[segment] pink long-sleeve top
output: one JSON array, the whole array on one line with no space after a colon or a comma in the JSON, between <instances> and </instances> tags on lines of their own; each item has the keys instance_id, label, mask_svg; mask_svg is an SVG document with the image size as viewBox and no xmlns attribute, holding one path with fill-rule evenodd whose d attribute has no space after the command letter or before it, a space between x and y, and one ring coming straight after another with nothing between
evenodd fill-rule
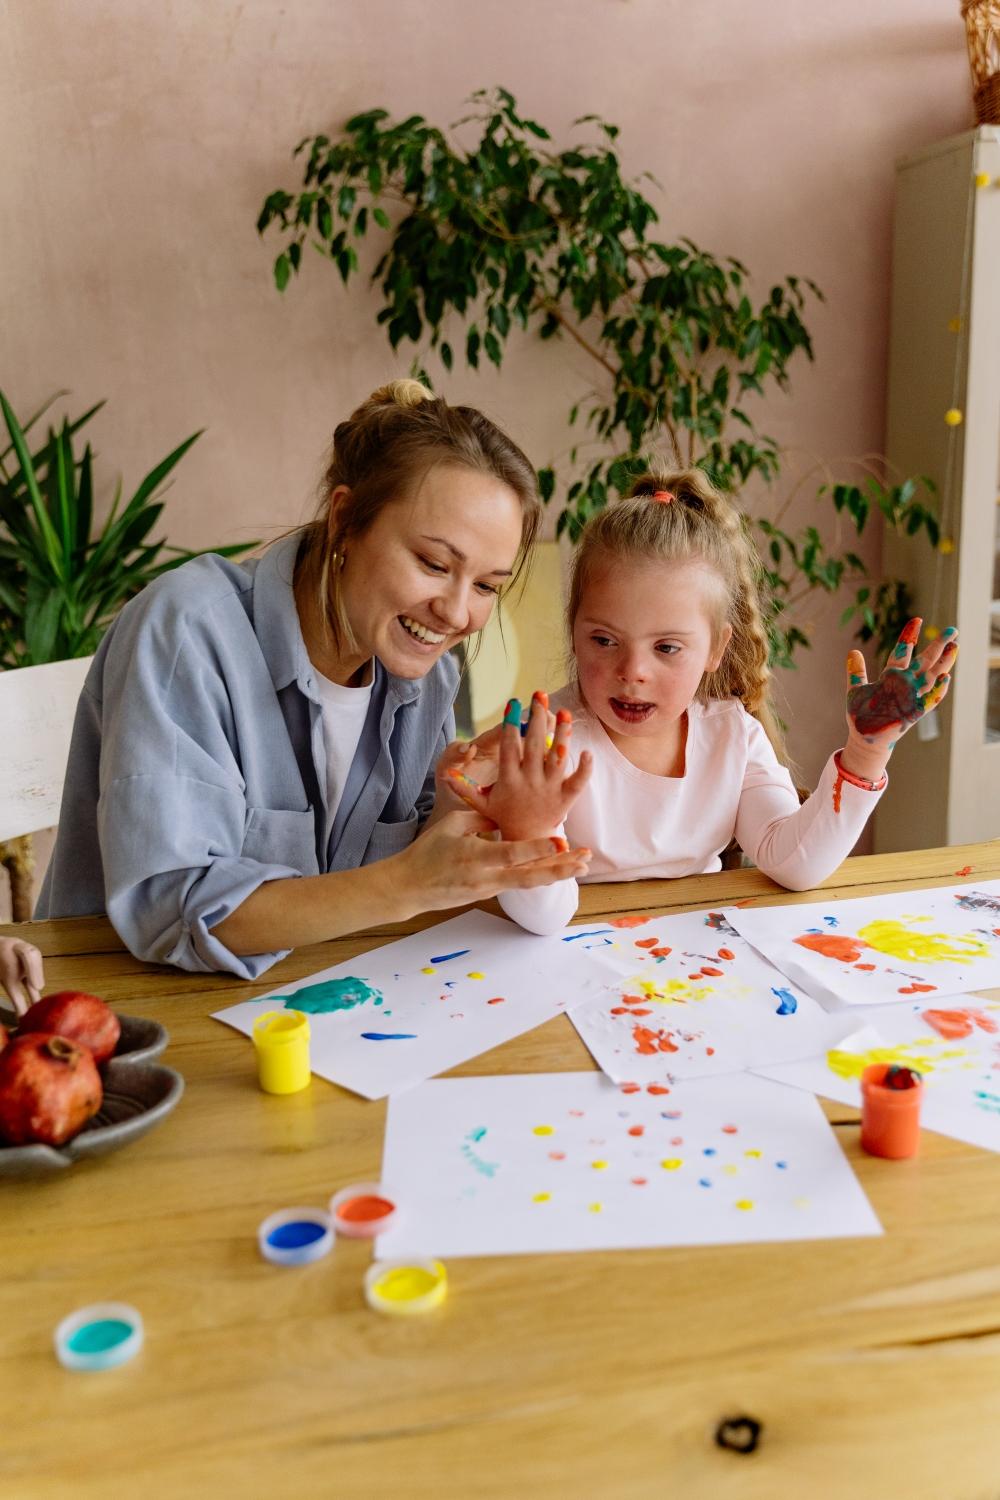
<instances>
[{"instance_id":1,"label":"pink long-sleeve top","mask_svg":"<svg viewBox=\"0 0 1000 1500\"><path fill-rule=\"evenodd\" d=\"M875 790L844 777L832 754L813 793L801 806L789 772L779 762L761 724L735 699L690 704L684 774L677 777L658 776L635 767L614 745L598 719L589 713L572 688L555 695L551 707L568 706L574 714L571 760L586 748L594 758L591 778L566 818L565 833L572 845L591 848L593 856L586 882L669 878L721 870L721 855L734 837L753 863L782 886L801 891L823 882L850 853L887 784L886 776ZM572 918L578 902L577 882L570 880L543 887L503 893L499 898L503 910L526 929L543 935L557 930Z\"/></svg>"}]
</instances>

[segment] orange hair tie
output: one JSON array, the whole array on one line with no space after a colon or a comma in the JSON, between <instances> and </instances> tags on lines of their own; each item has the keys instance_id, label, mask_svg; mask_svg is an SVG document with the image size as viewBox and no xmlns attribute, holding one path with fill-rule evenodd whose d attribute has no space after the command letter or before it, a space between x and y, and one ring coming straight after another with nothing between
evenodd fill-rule
<instances>
[{"instance_id":1,"label":"orange hair tie","mask_svg":"<svg viewBox=\"0 0 1000 1500\"><path fill-rule=\"evenodd\" d=\"M657 490L652 494L651 498L655 501L666 504L672 503L676 498L673 493L665 490Z\"/></svg>"}]
</instances>

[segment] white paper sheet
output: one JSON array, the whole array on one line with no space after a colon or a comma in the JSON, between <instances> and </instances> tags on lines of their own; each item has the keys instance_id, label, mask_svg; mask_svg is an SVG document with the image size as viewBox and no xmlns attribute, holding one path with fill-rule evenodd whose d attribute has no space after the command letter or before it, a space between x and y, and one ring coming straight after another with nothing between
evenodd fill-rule
<instances>
[{"instance_id":1,"label":"white paper sheet","mask_svg":"<svg viewBox=\"0 0 1000 1500\"><path fill-rule=\"evenodd\" d=\"M281 1006L310 1013L312 1071L371 1100L407 1088L539 1025L582 998L602 991L610 976L558 937L539 937L526 933L512 922L474 910L287 985L268 994L215 1013L215 1018L250 1036L256 1017Z\"/></svg>"},{"instance_id":2,"label":"white paper sheet","mask_svg":"<svg viewBox=\"0 0 1000 1500\"><path fill-rule=\"evenodd\" d=\"M615 1081L651 1081L717 1075L743 1070L755 1062L773 1062L814 1055L851 1029L854 1022L832 1017L759 955L717 911L699 911L652 919L592 937L607 945L592 950L592 957L621 975L613 990L570 1009L570 1018L600 1067Z\"/></svg>"},{"instance_id":3,"label":"white paper sheet","mask_svg":"<svg viewBox=\"0 0 1000 1500\"><path fill-rule=\"evenodd\" d=\"M1000 1151L1000 1001L967 995L934 1008L923 1005L867 1007L851 1010L851 1018L864 1024L830 1051L812 1059L754 1069L757 1074L861 1109L860 1075L868 1064L897 1063L917 1069L924 1079L924 1097L921 1110L921 1127L994 1151Z\"/></svg>"},{"instance_id":4,"label":"white paper sheet","mask_svg":"<svg viewBox=\"0 0 1000 1500\"><path fill-rule=\"evenodd\" d=\"M742 935L794 982L827 1005L882 1004L932 995L947 996L1000 986L1000 880L846 900L756 909L726 909L725 916Z\"/></svg>"},{"instance_id":5,"label":"white paper sheet","mask_svg":"<svg viewBox=\"0 0 1000 1500\"><path fill-rule=\"evenodd\" d=\"M431 1255L443 1257L809 1239L881 1234L881 1228L815 1098L749 1075L685 1081L665 1093L639 1089L627 1093L597 1073L561 1073L432 1081L390 1101L381 1181L401 1209L398 1224L376 1240L378 1257Z\"/></svg>"}]
</instances>

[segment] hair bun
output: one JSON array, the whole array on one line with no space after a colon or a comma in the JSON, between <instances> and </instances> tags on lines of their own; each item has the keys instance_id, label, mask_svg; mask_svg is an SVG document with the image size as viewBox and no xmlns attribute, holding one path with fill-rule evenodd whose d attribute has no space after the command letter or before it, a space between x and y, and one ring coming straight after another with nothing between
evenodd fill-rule
<instances>
[{"instance_id":1,"label":"hair bun","mask_svg":"<svg viewBox=\"0 0 1000 1500\"><path fill-rule=\"evenodd\" d=\"M370 394L367 405L396 405L403 408L414 407L427 400L434 400L433 393L421 382L412 378L396 379L378 388Z\"/></svg>"}]
</instances>

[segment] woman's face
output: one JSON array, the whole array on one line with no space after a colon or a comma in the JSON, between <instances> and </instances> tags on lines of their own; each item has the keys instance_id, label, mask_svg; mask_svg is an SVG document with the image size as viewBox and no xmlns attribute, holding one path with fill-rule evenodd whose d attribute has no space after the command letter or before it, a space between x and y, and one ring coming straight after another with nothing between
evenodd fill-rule
<instances>
[{"instance_id":1,"label":"woman's face","mask_svg":"<svg viewBox=\"0 0 1000 1500\"><path fill-rule=\"evenodd\" d=\"M521 541L522 509L517 495L499 479L467 468L440 465L429 471L411 498L385 505L367 531L347 544L341 578L342 602L359 647L352 671L375 655L392 675L410 679L421 678L445 652L485 625L499 592L512 573Z\"/></svg>"}]
</instances>

